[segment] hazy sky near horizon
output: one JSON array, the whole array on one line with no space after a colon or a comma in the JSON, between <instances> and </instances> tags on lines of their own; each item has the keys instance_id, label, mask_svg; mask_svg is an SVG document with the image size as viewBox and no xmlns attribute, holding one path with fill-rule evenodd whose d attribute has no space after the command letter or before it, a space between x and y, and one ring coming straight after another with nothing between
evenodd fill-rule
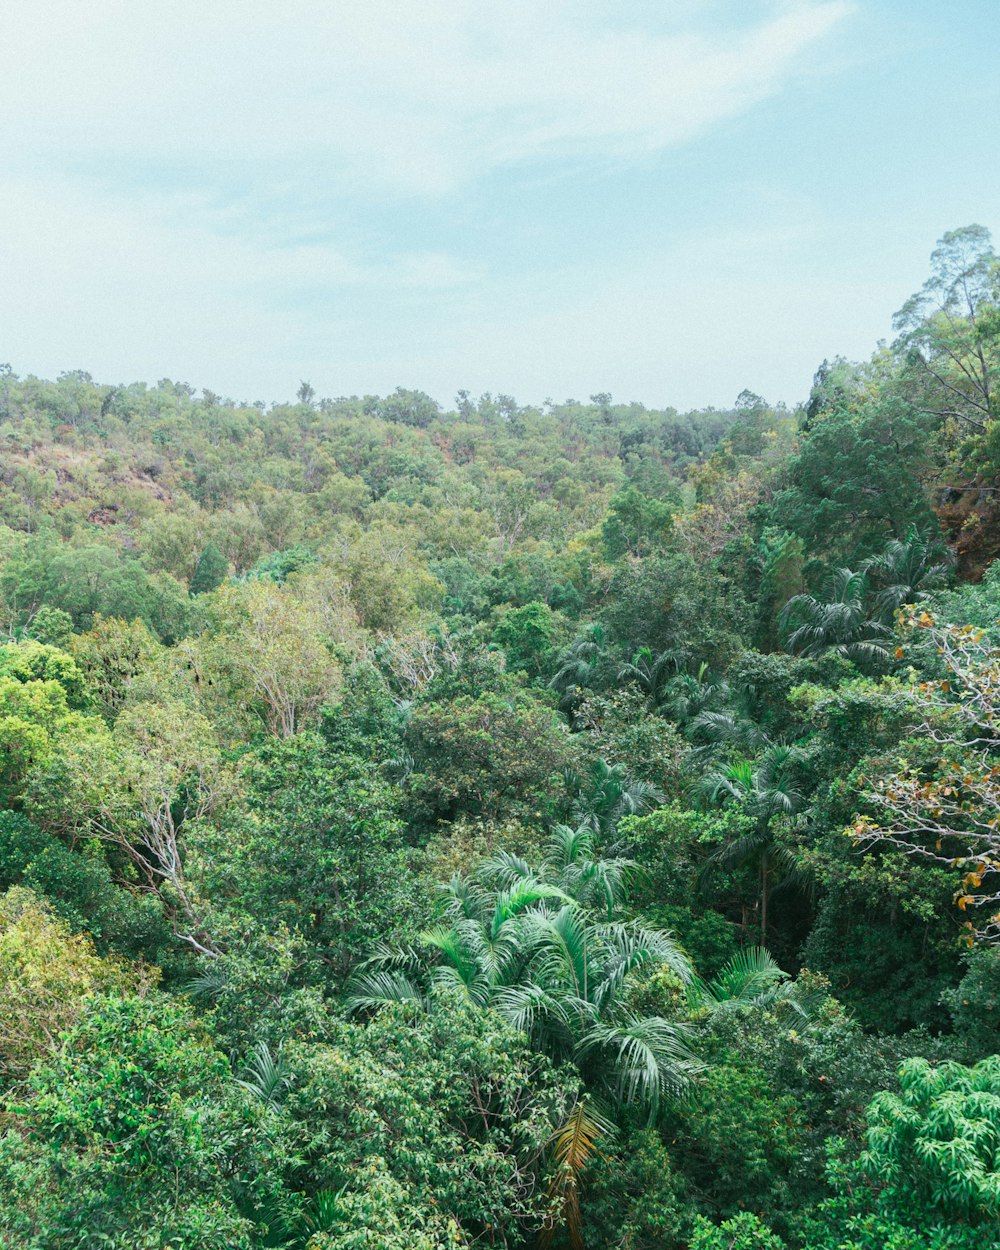
<instances>
[{"instance_id":1,"label":"hazy sky near horizon","mask_svg":"<svg viewBox=\"0 0 1000 1250\"><path fill-rule=\"evenodd\" d=\"M6 0L0 11L0 138L0 354L19 374L85 369L104 382L175 378L240 399L288 399L303 378L326 396L419 387L449 405L458 388L510 393L525 403L610 391L617 400L686 407L729 405L743 387L792 403L803 397L822 357L865 357L891 330L891 314L924 279L933 243L945 230L975 221L1000 229L999 0L551 0L487 5L475 0L166 0Z\"/></svg>"}]
</instances>

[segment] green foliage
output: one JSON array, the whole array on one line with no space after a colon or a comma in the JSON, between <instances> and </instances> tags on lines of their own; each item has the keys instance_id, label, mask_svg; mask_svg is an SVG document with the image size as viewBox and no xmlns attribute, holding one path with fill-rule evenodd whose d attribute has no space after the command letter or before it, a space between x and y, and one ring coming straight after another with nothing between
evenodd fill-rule
<instances>
[{"instance_id":1,"label":"green foliage","mask_svg":"<svg viewBox=\"0 0 1000 1250\"><path fill-rule=\"evenodd\" d=\"M550 670L555 650L554 644L557 628L552 610L545 603L533 602L507 612L502 616L493 632L493 641L505 651L508 670L526 672L537 678Z\"/></svg>"},{"instance_id":2,"label":"green foliage","mask_svg":"<svg viewBox=\"0 0 1000 1250\"><path fill-rule=\"evenodd\" d=\"M307 940L313 956L333 980L341 978L367 945L379 938L412 932L422 909L414 878L414 854L406 842L397 792L362 755L338 750L317 733L307 732L286 740L266 743L246 758L244 765L245 808L237 809L205 848L208 891L218 902L267 926L284 925Z\"/></svg>"},{"instance_id":3,"label":"green foliage","mask_svg":"<svg viewBox=\"0 0 1000 1250\"><path fill-rule=\"evenodd\" d=\"M71 655L56 647L32 639L20 643L0 646L0 680L7 678L23 682L56 682L61 686L70 707L80 708L86 706L86 695L83 675Z\"/></svg>"},{"instance_id":4,"label":"green foliage","mask_svg":"<svg viewBox=\"0 0 1000 1250\"><path fill-rule=\"evenodd\" d=\"M294 573L317 566L318 562L316 555L309 547L300 544L286 550L273 552L257 561L245 575L245 580L259 580L268 579L278 584L282 584Z\"/></svg>"},{"instance_id":5,"label":"green foliage","mask_svg":"<svg viewBox=\"0 0 1000 1250\"><path fill-rule=\"evenodd\" d=\"M72 644L73 656L83 672L90 696L108 719L113 719L125 705L141 679L152 667L153 662L160 652L160 647L142 620L129 622L116 618L97 617L91 629L75 637Z\"/></svg>"},{"instance_id":6,"label":"green foliage","mask_svg":"<svg viewBox=\"0 0 1000 1250\"><path fill-rule=\"evenodd\" d=\"M934 518L922 483L932 471L931 435L936 419L893 397L853 405L841 406L824 413L807 430L799 451L787 467L786 484L775 496L768 509L774 524L800 537L809 551L827 560L852 560L866 555L890 537L902 539L912 526L923 532L934 527Z\"/></svg>"},{"instance_id":7,"label":"green foliage","mask_svg":"<svg viewBox=\"0 0 1000 1250\"><path fill-rule=\"evenodd\" d=\"M620 1133L612 1142L603 1142L601 1152L592 1160L585 1174L581 1200L581 1242L589 1250L599 1250L619 1244L642 1250L678 1250L688 1242L683 1233L689 1220L683 1181L675 1171L668 1151L658 1131L639 1128Z\"/></svg>"},{"instance_id":8,"label":"green foliage","mask_svg":"<svg viewBox=\"0 0 1000 1250\"><path fill-rule=\"evenodd\" d=\"M41 830L20 813L0 812L0 890L18 884L43 897L50 909L76 932L86 930L101 954L113 950L134 957L138 955L151 962L160 962L169 955L171 931L155 898L148 895L136 895L116 885L104 856L88 851L74 852L57 838Z\"/></svg>"},{"instance_id":9,"label":"green foliage","mask_svg":"<svg viewBox=\"0 0 1000 1250\"><path fill-rule=\"evenodd\" d=\"M31 1073L27 1093L12 1107L0 1143L0 1244L68 1250L99 1229L106 1245L130 1249L174 1243L188 1247L250 1246L250 1223L239 1212L235 1198L236 1185L261 1186L267 1158L248 1144L247 1130L253 1123L237 1086L229 1079L227 1061L200 1036L185 1010L158 993L140 997L92 996L60 1049ZM184 1177L183 1196L176 1182Z\"/></svg>"},{"instance_id":10,"label":"green foliage","mask_svg":"<svg viewBox=\"0 0 1000 1250\"><path fill-rule=\"evenodd\" d=\"M50 911L44 901L25 888L13 887L0 898L0 1081L6 1086L23 1080L38 1055L54 1051L61 1031L69 1027L82 1010L87 996L93 992L133 988L144 979L141 972L121 961L99 959L86 935L72 935L68 926Z\"/></svg>"},{"instance_id":11,"label":"green foliage","mask_svg":"<svg viewBox=\"0 0 1000 1250\"><path fill-rule=\"evenodd\" d=\"M975 949L969 953L965 974L957 985L948 988L943 995L943 1000L950 1013L956 1035L964 1045L970 1059L978 1059L995 1052L1000 1038L1000 950L994 947Z\"/></svg>"},{"instance_id":12,"label":"green foliage","mask_svg":"<svg viewBox=\"0 0 1000 1250\"><path fill-rule=\"evenodd\" d=\"M689 1250L783 1250L784 1242L767 1228L754 1214L746 1212L724 1221L717 1226L700 1216L696 1222Z\"/></svg>"},{"instance_id":13,"label":"green foliage","mask_svg":"<svg viewBox=\"0 0 1000 1250\"><path fill-rule=\"evenodd\" d=\"M603 524L602 535L606 554L613 560L627 555L642 556L664 543L673 526L673 509L670 503L648 497L631 484L614 496L610 503L608 517Z\"/></svg>"},{"instance_id":14,"label":"green foliage","mask_svg":"<svg viewBox=\"0 0 1000 1250\"><path fill-rule=\"evenodd\" d=\"M861 1159L864 1171L891 1193L893 1202L906 1212L937 1212L974 1223L993 1224L1000 1218L1000 1173L995 1146L1000 1134L1000 1056L992 1056L969 1068L950 1061L933 1068L925 1059L909 1059L900 1069L900 1094L888 1090L876 1096L869 1110L868 1146Z\"/></svg>"},{"instance_id":15,"label":"green foliage","mask_svg":"<svg viewBox=\"0 0 1000 1250\"><path fill-rule=\"evenodd\" d=\"M137 560L118 555L106 546L93 545L77 547L57 546L45 537L30 541L0 569L0 595L26 617L43 604L68 614L77 628L88 629L97 614L133 620L140 617L164 642L174 642L186 633L189 617L188 596L178 582L167 573L148 574Z\"/></svg>"},{"instance_id":16,"label":"green foliage","mask_svg":"<svg viewBox=\"0 0 1000 1250\"><path fill-rule=\"evenodd\" d=\"M0 1250L181 1247L259 1250L450 1250L482 1244L513 1250L985 1250L996 1242L998 969L997 568L998 269L988 231L968 226L941 239L927 285L900 310L896 341L865 362L824 361L801 411L742 392L730 410L654 411L601 394L531 408L505 395L459 393L451 412L420 391L324 399L305 381L290 404L237 404L177 381L104 387L79 370L51 382L0 371L0 1071L9 1097L0 1120Z\"/></svg>"},{"instance_id":17,"label":"green foliage","mask_svg":"<svg viewBox=\"0 0 1000 1250\"><path fill-rule=\"evenodd\" d=\"M495 1014L478 1012L455 995L446 995L435 1012L416 1019L405 1006L384 1011L368 1024L338 1024L321 1047L290 1046L286 1055L293 1081L285 1101L292 1124L291 1146L308 1164L312 1190L336 1192L333 1238L324 1245L380 1247L383 1224L392 1244L446 1246L452 1223L469 1241L490 1234L506 1244L517 1244L539 1228L551 1205L543 1178L553 1126L563 1120L575 1095L574 1084L560 1077Z\"/></svg>"},{"instance_id":18,"label":"green foliage","mask_svg":"<svg viewBox=\"0 0 1000 1250\"><path fill-rule=\"evenodd\" d=\"M199 556L190 584L190 594L198 595L215 590L222 584L228 573L228 562L214 542L209 542Z\"/></svg>"},{"instance_id":19,"label":"green foliage","mask_svg":"<svg viewBox=\"0 0 1000 1250\"><path fill-rule=\"evenodd\" d=\"M452 878L443 922L423 932L419 943L431 953L429 959L412 948L379 948L352 983L349 1005L356 1012L376 1011L395 1001L427 1008L430 985L442 986L466 996L473 1003L495 1009L542 1050L559 1059L572 1059L589 1082L621 1107L640 1106L654 1116L663 1097L684 1091L697 1068L683 1026L654 1015L643 1016L631 1010L626 993L631 973L665 966L683 981L691 980L690 961L669 935L614 919L626 891L630 864L597 857L591 831L556 829L545 863L536 869L506 852L484 865L476 879ZM594 911L608 915L607 920L595 920Z\"/></svg>"},{"instance_id":20,"label":"green foliage","mask_svg":"<svg viewBox=\"0 0 1000 1250\"><path fill-rule=\"evenodd\" d=\"M406 743L413 761L406 788L418 812L427 820L453 819L461 813L492 818L502 815L537 819L550 807L555 778L574 761L574 748L552 711L522 693L506 696L486 693L476 697L462 695L448 703L432 703L415 709L407 727Z\"/></svg>"},{"instance_id":21,"label":"green foliage","mask_svg":"<svg viewBox=\"0 0 1000 1250\"><path fill-rule=\"evenodd\" d=\"M773 1090L764 1071L754 1064L733 1062L710 1067L685 1103L672 1110L666 1128L676 1160L697 1199L697 1206L703 1213L729 1218L745 1207L777 1213L793 1204L790 1176L798 1160L804 1118L793 1096Z\"/></svg>"}]
</instances>

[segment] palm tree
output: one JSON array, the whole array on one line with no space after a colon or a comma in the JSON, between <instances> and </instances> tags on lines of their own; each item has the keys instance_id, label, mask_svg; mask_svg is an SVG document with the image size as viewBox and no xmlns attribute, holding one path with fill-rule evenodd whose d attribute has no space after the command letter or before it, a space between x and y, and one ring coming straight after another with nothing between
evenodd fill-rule
<instances>
[{"instance_id":1,"label":"palm tree","mask_svg":"<svg viewBox=\"0 0 1000 1250\"><path fill-rule=\"evenodd\" d=\"M630 661L622 666L618 674L619 682L634 683L646 694L648 707L655 711L666 698L671 674L676 673L682 658L680 653L673 651L665 651L656 656L649 647L644 646L635 653Z\"/></svg>"},{"instance_id":2,"label":"palm tree","mask_svg":"<svg viewBox=\"0 0 1000 1250\"><path fill-rule=\"evenodd\" d=\"M580 637L576 639L564 650L559 659L559 667L549 684L561 694L560 706L561 710L571 710L579 698L579 691L591 685L601 662L605 655L605 638L603 628L598 624L592 624Z\"/></svg>"},{"instance_id":3,"label":"palm tree","mask_svg":"<svg viewBox=\"0 0 1000 1250\"><path fill-rule=\"evenodd\" d=\"M692 755L695 762L702 762L713 757L725 746L744 752L753 752L771 745L769 738L756 722L737 705L731 704L719 709L707 709L698 714L688 727L688 737L693 746Z\"/></svg>"},{"instance_id":4,"label":"palm tree","mask_svg":"<svg viewBox=\"0 0 1000 1250\"><path fill-rule=\"evenodd\" d=\"M609 921L625 901L629 887L637 872L637 865L631 859L602 856L597 853L593 828L586 825L574 829L564 825L557 825L551 834L543 862L543 872L580 905L596 911L603 911ZM491 871L488 862L484 871Z\"/></svg>"},{"instance_id":5,"label":"palm tree","mask_svg":"<svg viewBox=\"0 0 1000 1250\"><path fill-rule=\"evenodd\" d=\"M683 730L693 723L699 716L718 709L728 701L730 693L727 683L712 676L706 663L702 661L695 673L679 672L667 682L661 702L662 710Z\"/></svg>"},{"instance_id":6,"label":"palm tree","mask_svg":"<svg viewBox=\"0 0 1000 1250\"><path fill-rule=\"evenodd\" d=\"M792 597L783 609L779 619L789 653L816 659L829 651L840 655L862 667L879 667L889 660L887 640L891 631L868 610L869 586L865 573L843 568L832 571L825 585L822 598L805 593Z\"/></svg>"},{"instance_id":7,"label":"palm tree","mask_svg":"<svg viewBox=\"0 0 1000 1250\"><path fill-rule=\"evenodd\" d=\"M707 775L699 787L703 795L713 804L734 800L741 803L753 821L751 830L727 843L708 862L730 870L755 862L760 882L759 905L762 938L766 943L769 905L777 870L795 868L795 859L777 843L775 835L777 819L792 816L801 809L804 799L795 784L795 776L805 756L799 748L777 744L767 748L756 762L741 761Z\"/></svg>"},{"instance_id":8,"label":"palm tree","mask_svg":"<svg viewBox=\"0 0 1000 1250\"><path fill-rule=\"evenodd\" d=\"M583 778L569 770L563 775L569 794L569 815L577 826L585 826L602 835L610 835L624 816L644 814L663 802L665 797L661 789L654 784L632 777L623 764L610 765L604 759L597 759Z\"/></svg>"},{"instance_id":9,"label":"palm tree","mask_svg":"<svg viewBox=\"0 0 1000 1250\"><path fill-rule=\"evenodd\" d=\"M237 1080L237 1084L260 1101L271 1110L276 1110L292 1084L291 1071L286 1063L279 1047L276 1054L272 1054L266 1042L260 1041L252 1052L247 1062L244 1078Z\"/></svg>"},{"instance_id":10,"label":"palm tree","mask_svg":"<svg viewBox=\"0 0 1000 1250\"><path fill-rule=\"evenodd\" d=\"M946 544L939 540L920 533L912 527L904 540L891 540L880 554L865 561L862 567L863 571L877 589L874 599L875 613L885 625L890 625L899 609L946 585L955 565L955 555Z\"/></svg>"},{"instance_id":11,"label":"palm tree","mask_svg":"<svg viewBox=\"0 0 1000 1250\"><path fill-rule=\"evenodd\" d=\"M687 988L688 1003L693 1009L713 1014L727 1011L755 1009L776 1009L794 1012L808 1019L824 996L821 992L810 990L791 980L764 947L753 947L736 953L723 967L715 979L707 983L695 976Z\"/></svg>"},{"instance_id":12,"label":"palm tree","mask_svg":"<svg viewBox=\"0 0 1000 1250\"><path fill-rule=\"evenodd\" d=\"M391 1002L408 1001L425 1010L435 1010L435 987L461 993L477 1005L497 1010L553 1059L575 1061L589 1084L624 1105L642 1103L653 1117L664 1094L682 1092L698 1066L689 1049L686 1026L634 1013L627 1004L627 987L634 972L666 966L686 984L693 975L689 959L669 934L612 918L599 920L589 906L597 900L606 911L609 897L620 896L627 869L625 860L599 865L585 831L562 831L553 836L546 861L536 873L515 855L497 856L473 878L456 875L448 885L444 921L422 934L421 951L378 949L362 966L351 985L347 1008L370 1013Z\"/></svg>"}]
</instances>

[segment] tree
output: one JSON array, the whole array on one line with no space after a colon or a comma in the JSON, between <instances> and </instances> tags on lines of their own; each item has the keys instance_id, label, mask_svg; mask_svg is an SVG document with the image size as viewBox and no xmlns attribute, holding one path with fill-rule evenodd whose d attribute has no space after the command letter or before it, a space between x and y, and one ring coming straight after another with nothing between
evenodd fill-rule
<instances>
[{"instance_id":1,"label":"tree","mask_svg":"<svg viewBox=\"0 0 1000 1250\"><path fill-rule=\"evenodd\" d=\"M722 847L709 861L727 869L753 863L759 875L759 912L762 940L767 941L769 903L778 869L794 869L794 857L776 839L776 825L779 818L793 816L803 806L804 797L796 784L796 776L804 760L802 752L796 748L784 745L772 745L754 762L742 761L707 775L701 783L701 789L711 803L738 802L754 820L753 828Z\"/></svg>"},{"instance_id":2,"label":"tree","mask_svg":"<svg viewBox=\"0 0 1000 1250\"><path fill-rule=\"evenodd\" d=\"M759 547L759 557L761 568L761 583L758 601L758 640L762 650L772 650L779 641L777 626L779 615L789 600L804 590L805 549L800 536L775 527L768 527L761 536Z\"/></svg>"},{"instance_id":3,"label":"tree","mask_svg":"<svg viewBox=\"0 0 1000 1250\"><path fill-rule=\"evenodd\" d=\"M529 1050L525 1038L494 1013L483 1013L453 993L437 992L434 1012L416 1013L406 1004L388 1007L366 1023L334 1021L321 1044L289 1043L282 1055L293 1084L283 1103L290 1124L289 1145L307 1184L297 1209L328 1232L309 1244L343 1250L365 1247L371 1250L436 1250L477 1243L514 1246L528 1244L558 1210L547 1186L553 1130L564 1120L578 1097L577 1083Z\"/></svg>"},{"instance_id":4,"label":"tree","mask_svg":"<svg viewBox=\"0 0 1000 1250\"><path fill-rule=\"evenodd\" d=\"M387 421L420 428L425 428L434 422L441 412L440 405L424 392L397 387L393 393L380 400L376 398L371 405L371 410L382 419Z\"/></svg>"},{"instance_id":5,"label":"tree","mask_svg":"<svg viewBox=\"0 0 1000 1250\"><path fill-rule=\"evenodd\" d=\"M580 697L580 690L592 685L606 656L604 631L598 623L589 627L585 633L573 641L559 656L557 671L550 681L550 686L561 694L560 707L570 709Z\"/></svg>"},{"instance_id":6,"label":"tree","mask_svg":"<svg viewBox=\"0 0 1000 1250\"><path fill-rule=\"evenodd\" d=\"M932 429L937 419L890 394L833 409L818 418L803 437L798 453L784 467L784 486L776 491L769 509L770 523L800 536L810 554L839 563L857 562L892 537L903 538L913 525L920 531L932 530L936 523L924 485L939 469L932 453Z\"/></svg>"},{"instance_id":7,"label":"tree","mask_svg":"<svg viewBox=\"0 0 1000 1250\"><path fill-rule=\"evenodd\" d=\"M6 1116L0 1145L0 1236L7 1245L63 1250L86 1244L99 1229L102 1244L114 1250L148 1250L171 1243L193 1250L212 1250L221 1245L250 1250L252 1223L240 1210L238 1178L244 1178L251 1195L264 1193L274 1180L260 1128L261 1116L231 1078L227 1059L207 1043L184 1006L157 992L144 996L92 996L56 1051L42 1060L30 1077L29 1091Z\"/></svg>"},{"instance_id":8,"label":"tree","mask_svg":"<svg viewBox=\"0 0 1000 1250\"><path fill-rule=\"evenodd\" d=\"M214 542L209 542L203 549L198 559L190 584L190 593L194 596L210 592L218 588L228 575L229 567L228 562Z\"/></svg>"},{"instance_id":9,"label":"tree","mask_svg":"<svg viewBox=\"0 0 1000 1250\"><path fill-rule=\"evenodd\" d=\"M883 666L889 659L889 627L873 615L869 605L869 587L865 574L841 567L829 575L821 596L804 593L795 596L787 602L781 614L780 623L789 653L815 659L829 652L842 656L865 670ZM897 592L887 589L889 598Z\"/></svg>"},{"instance_id":10,"label":"tree","mask_svg":"<svg viewBox=\"0 0 1000 1250\"><path fill-rule=\"evenodd\" d=\"M57 680L20 679L16 676L0 676L0 802L3 806L19 808L32 778L44 771L54 756L70 744L82 744L93 737L102 741L103 724L98 718L71 708L65 687ZM80 671L67 655L68 664L62 671L74 680ZM12 665L12 671L18 671L18 665Z\"/></svg>"},{"instance_id":11,"label":"tree","mask_svg":"<svg viewBox=\"0 0 1000 1250\"><path fill-rule=\"evenodd\" d=\"M703 1216L698 1218L689 1250L784 1250L785 1243L753 1214L746 1211L719 1225L714 1225Z\"/></svg>"},{"instance_id":12,"label":"tree","mask_svg":"<svg viewBox=\"0 0 1000 1250\"><path fill-rule=\"evenodd\" d=\"M572 1059L595 1088L611 1095L620 1108L638 1103L654 1115L664 1095L682 1091L697 1068L683 1027L657 1016L642 1016L629 1009L627 995L629 974L665 965L685 982L692 976L688 959L669 935L626 922L594 919L586 903L596 898L602 907L620 894L623 865L597 865L590 840L565 830L556 833L546 864L538 871L514 856L501 853L474 878L454 877L449 884L444 922L424 932L421 945L427 951L383 949L371 957L356 976L350 1001L353 1011L373 1011L394 1000L427 1005L431 985L449 987L480 1007L492 1007L554 1059Z\"/></svg>"},{"instance_id":13,"label":"tree","mask_svg":"<svg viewBox=\"0 0 1000 1250\"><path fill-rule=\"evenodd\" d=\"M551 671L550 664L554 652L553 643L556 632L556 619L552 609L543 603L535 601L520 607L510 609L501 616L493 633L493 641L505 651L509 671L524 671L537 678L547 670Z\"/></svg>"},{"instance_id":14,"label":"tree","mask_svg":"<svg viewBox=\"0 0 1000 1250\"><path fill-rule=\"evenodd\" d=\"M950 419L966 430L982 433L998 415L997 372L1000 367L1000 321L997 317L997 304L1000 297L1000 273L989 230L979 225L972 225L947 232L939 241L931 257L932 274L919 292L909 298L893 319L899 335L894 346L921 381L920 401L941 417Z\"/></svg>"},{"instance_id":15,"label":"tree","mask_svg":"<svg viewBox=\"0 0 1000 1250\"><path fill-rule=\"evenodd\" d=\"M139 889L157 894L174 920L176 936L196 951L214 955L219 951L206 926L204 906L186 870L185 838L188 830L220 804L228 782L213 729L204 716L175 700L134 704L119 714L112 730L67 736L49 756L45 765L33 768L24 804L32 817L45 828L72 836L95 837L117 848L130 864Z\"/></svg>"},{"instance_id":16,"label":"tree","mask_svg":"<svg viewBox=\"0 0 1000 1250\"><path fill-rule=\"evenodd\" d=\"M152 979L142 968L119 959L102 959L95 954L91 941L85 934L72 934L67 923L54 915L47 903L25 888L13 887L0 897L0 1084L8 1086L25 1078L33 1064L56 1051L60 1034L71 1026L84 1009L91 993L133 990Z\"/></svg>"},{"instance_id":17,"label":"tree","mask_svg":"<svg viewBox=\"0 0 1000 1250\"><path fill-rule=\"evenodd\" d=\"M69 706L76 709L86 708L88 704L84 675L71 655L60 648L33 640L26 640L20 643L0 646L0 679L13 679L22 683L41 682L55 682L62 688Z\"/></svg>"},{"instance_id":18,"label":"tree","mask_svg":"<svg viewBox=\"0 0 1000 1250\"><path fill-rule=\"evenodd\" d=\"M641 556L663 544L673 527L674 505L649 497L630 484L617 493L610 503L609 514L602 527L603 541L609 558L613 560L628 555Z\"/></svg>"},{"instance_id":19,"label":"tree","mask_svg":"<svg viewBox=\"0 0 1000 1250\"><path fill-rule=\"evenodd\" d=\"M73 654L84 675L91 696L109 720L113 720L125 705L142 675L146 673L162 649L141 619L128 622L118 618L105 618L98 616L90 630L74 638L72 646Z\"/></svg>"},{"instance_id":20,"label":"tree","mask_svg":"<svg viewBox=\"0 0 1000 1250\"><path fill-rule=\"evenodd\" d=\"M733 1010L775 1010L788 1009L807 1019L817 1000L806 988L790 979L764 947L745 949L732 956L711 981L706 982L696 976L688 986L688 1001L694 1009L712 1013Z\"/></svg>"},{"instance_id":21,"label":"tree","mask_svg":"<svg viewBox=\"0 0 1000 1250\"><path fill-rule=\"evenodd\" d=\"M886 1090L876 1095L868 1109L867 1148L856 1154L844 1140L828 1142L828 1176L836 1195L820 1203L807 1223L808 1244L822 1250L880 1250L887 1246L910 1250L939 1247L943 1250L982 1250L995 1245L1000 1206L1000 1180L995 1147L1000 1125L1000 1057L992 1056L969 1068L951 1061L933 1065L923 1058L905 1059L898 1072L899 1091Z\"/></svg>"},{"instance_id":22,"label":"tree","mask_svg":"<svg viewBox=\"0 0 1000 1250\"><path fill-rule=\"evenodd\" d=\"M309 953L332 985L340 982L355 959L375 940L410 936L420 922L423 907L416 884L417 855L408 845L398 811L399 795L368 756L372 742L339 749L317 731L305 731L289 739L268 740L245 757L241 778L244 802L227 811L217 830L203 836L208 894L237 918L249 915L268 931L282 925L308 941Z\"/></svg>"},{"instance_id":23,"label":"tree","mask_svg":"<svg viewBox=\"0 0 1000 1250\"><path fill-rule=\"evenodd\" d=\"M624 764L609 765L604 759L597 759L582 776L572 771L567 772L565 779L569 793L569 815L579 828L585 828L606 839L613 833L619 821L625 817L644 814L664 800L664 793L653 783L647 782L630 775Z\"/></svg>"},{"instance_id":24,"label":"tree","mask_svg":"<svg viewBox=\"0 0 1000 1250\"><path fill-rule=\"evenodd\" d=\"M970 626L940 624L926 609L907 618L908 630L927 634L946 672L943 678L916 683L910 694L919 720L917 732L930 746L931 758L922 768L904 761L901 772L886 771L865 777L865 796L876 814L858 816L851 829L857 845L866 848L890 847L946 867L961 875L955 901L971 918L965 923L970 942L975 934L1000 941L1000 833L996 814L1000 806L1000 699L1000 653L982 631Z\"/></svg>"},{"instance_id":25,"label":"tree","mask_svg":"<svg viewBox=\"0 0 1000 1250\"><path fill-rule=\"evenodd\" d=\"M325 641L324 622L318 611L267 579L223 587L211 604L212 632L194 657L206 666L206 679L212 675L246 719L263 727L272 735L289 738L315 718L323 704L335 697L341 685L341 670Z\"/></svg>"},{"instance_id":26,"label":"tree","mask_svg":"<svg viewBox=\"0 0 1000 1250\"><path fill-rule=\"evenodd\" d=\"M132 620L139 617L164 642L175 642L186 630L190 608L187 592L167 573L148 574L138 560L124 556L109 547L93 544L76 547L54 544L47 535L40 535L0 569L0 591L7 603L15 606L19 619L28 621L43 604L67 612L77 628L89 629L96 614Z\"/></svg>"},{"instance_id":27,"label":"tree","mask_svg":"<svg viewBox=\"0 0 1000 1250\"><path fill-rule=\"evenodd\" d=\"M551 709L537 704L523 692L512 695L485 693L475 698L465 694L448 702L425 704L414 709L407 728L406 745L412 757L412 769L405 782L419 814L434 819L453 819L461 813L490 818L517 816L537 819L552 804L553 780L574 763L575 750L565 729Z\"/></svg>"},{"instance_id":28,"label":"tree","mask_svg":"<svg viewBox=\"0 0 1000 1250\"><path fill-rule=\"evenodd\" d=\"M649 647L642 647L632 657L631 661L623 665L619 671L617 679L621 682L634 682L646 694L649 708L654 711L665 701L669 687L669 679L677 673L679 657L676 653L667 651L655 655Z\"/></svg>"}]
</instances>

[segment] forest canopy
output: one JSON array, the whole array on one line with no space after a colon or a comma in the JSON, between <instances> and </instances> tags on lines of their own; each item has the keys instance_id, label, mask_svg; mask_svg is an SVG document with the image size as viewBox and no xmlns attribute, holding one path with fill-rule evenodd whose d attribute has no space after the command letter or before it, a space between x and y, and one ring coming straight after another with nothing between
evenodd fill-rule
<instances>
[{"instance_id":1,"label":"forest canopy","mask_svg":"<svg viewBox=\"0 0 1000 1250\"><path fill-rule=\"evenodd\" d=\"M984 1250L1000 1245L1000 272L988 230L974 224L943 235L922 289L902 302L892 339L865 361L823 360L806 402L792 409L745 390L728 410L653 409L600 394L537 406L461 391L450 408L417 390L324 399L304 380L288 404L241 403L179 382L108 384L75 369L50 382L0 365L0 1240L1 1249L442 1250L473 1246L656 1250Z\"/></svg>"}]
</instances>

